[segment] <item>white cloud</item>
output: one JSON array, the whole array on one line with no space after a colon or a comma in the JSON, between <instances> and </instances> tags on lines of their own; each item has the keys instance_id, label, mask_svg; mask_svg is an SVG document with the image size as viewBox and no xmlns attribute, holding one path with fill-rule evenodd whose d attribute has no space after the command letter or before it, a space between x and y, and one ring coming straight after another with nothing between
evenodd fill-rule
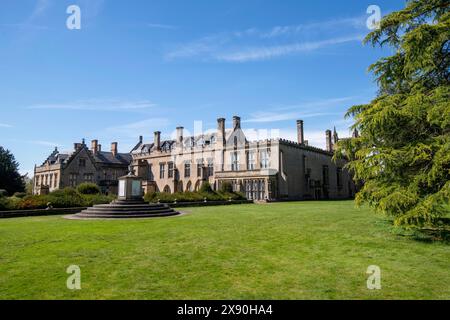
<instances>
[{"instance_id":1,"label":"white cloud","mask_svg":"<svg viewBox=\"0 0 450 320\"><path fill-rule=\"evenodd\" d=\"M166 118L151 118L142 120L135 122L117 126L107 128L106 131L117 136L131 138L135 138L141 135L151 134L155 131L161 130L167 126L171 122Z\"/></svg>"},{"instance_id":2,"label":"white cloud","mask_svg":"<svg viewBox=\"0 0 450 320\"><path fill-rule=\"evenodd\" d=\"M340 38L336 38L319 41L298 43L284 45L264 47L255 47L219 55L216 58L221 61L232 62L243 62L265 60L276 57L295 54L296 53L313 51L325 47L333 45L357 41L362 41L363 37L362 35L355 35L353 36Z\"/></svg>"},{"instance_id":3,"label":"white cloud","mask_svg":"<svg viewBox=\"0 0 450 320\"><path fill-rule=\"evenodd\" d=\"M42 146L55 147L63 147L63 145L56 142L41 140L31 140L29 141L25 141L28 143Z\"/></svg>"},{"instance_id":4,"label":"white cloud","mask_svg":"<svg viewBox=\"0 0 450 320\"><path fill-rule=\"evenodd\" d=\"M341 113L316 113L294 112L288 112L284 113L274 112L257 112L252 114L252 117L244 122L253 123L263 123L283 121L289 120L310 118L331 115L336 115Z\"/></svg>"},{"instance_id":5,"label":"white cloud","mask_svg":"<svg viewBox=\"0 0 450 320\"><path fill-rule=\"evenodd\" d=\"M251 28L241 31L216 33L178 46L167 53L164 57L168 60L199 57L205 60L212 60L224 62L243 62L269 59L286 55L317 50L326 47L356 41L362 41L364 31L365 19L360 17L338 19L299 25L281 26L276 26L268 30L261 30L257 28Z\"/></svg>"},{"instance_id":6,"label":"white cloud","mask_svg":"<svg viewBox=\"0 0 450 320\"><path fill-rule=\"evenodd\" d=\"M170 30L174 30L179 28L176 26L166 24L152 23L147 23L146 26L150 28L163 29Z\"/></svg>"},{"instance_id":7,"label":"white cloud","mask_svg":"<svg viewBox=\"0 0 450 320\"><path fill-rule=\"evenodd\" d=\"M140 110L152 108L157 105L147 100L143 100L129 101L109 99L110 100L96 99L92 99L88 100L83 100L71 102L61 103L60 104L56 103L39 104L26 107L29 109L48 109L71 110L101 111L123 111Z\"/></svg>"},{"instance_id":8,"label":"white cloud","mask_svg":"<svg viewBox=\"0 0 450 320\"><path fill-rule=\"evenodd\" d=\"M0 128L12 128L13 126L9 124L4 123L0 123Z\"/></svg>"},{"instance_id":9,"label":"white cloud","mask_svg":"<svg viewBox=\"0 0 450 320\"><path fill-rule=\"evenodd\" d=\"M342 112L333 112L332 110L344 104L347 105L359 98L357 97L347 96L349 97L332 98L328 99L321 99L314 101L310 101L290 106L284 106L272 108L269 110L255 112L251 114L249 119L243 121L243 122L256 123L265 123L292 120L335 115L342 115Z\"/></svg>"},{"instance_id":10,"label":"white cloud","mask_svg":"<svg viewBox=\"0 0 450 320\"><path fill-rule=\"evenodd\" d=\"M281 26L276 26L267 32L261 34L261 38L272 38L284 36L290 36L298 34L302 32L319 31L330 30L344 28L360 29L365 27L366 20L365 16L358 17L335 19L326 21L318 22L314 22L306 24L293 25Z\"/></svg>"}]
</instances>

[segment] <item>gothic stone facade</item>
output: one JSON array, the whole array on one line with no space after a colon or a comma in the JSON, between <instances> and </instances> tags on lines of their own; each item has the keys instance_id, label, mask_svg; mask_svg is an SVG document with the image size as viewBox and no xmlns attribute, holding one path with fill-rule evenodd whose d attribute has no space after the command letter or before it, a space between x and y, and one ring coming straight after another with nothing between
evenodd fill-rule
<instances>
[{"instance_id":1,"label":"gothic stone facade","mask_svg":"<svg viewBox=\"0 0 450 320\"><path fill-rule=\"evenodd\" d=\"M118 143L111 143L111 152L105 152L101 150L101 146L96 139L92 141L91 149L88 148L83 139L83 143L75 143L73 152L69 153L60 153L56 147L52 153L41 166L36 166L34 172L34 194L43 194L67 187L75 187L84 182L91 182L99 185L103 193L108 193L117 194L118 177L126 175L132 159L130 153L118 153Z\"/></svg>"},{"instance_id":2,"label":"gothic stone facade","mask_svg":"<svg viewBox=\"0 0 450 320\"><path fill-rule=\"evenodd\" d=\"M355 188L350 175L344 168L345 160L332 161L334 146L338 138L335 130L333 142L331 131L326 131L327 150L312 147L304 140L303 121L297 121L298 142L293 142L281 139L270 139L262 141L248 141L241 127L241 120L236 115L233 119L233 128L225 130L225 118L218 119L217 132L191 137L183 137L183 127L177 128L176 140L161 141L161 132L155 132L153 143L146 144L141 141L132 151L132 163L135 173L144 179L144 188L146 192L178 192L198 190L204 181L208 181L217 191L225 181L230 183L235 191L244 192L249 200L282 200L325 199L343 199L353 197L355 193Z\"/></svg>"}]
</instances>

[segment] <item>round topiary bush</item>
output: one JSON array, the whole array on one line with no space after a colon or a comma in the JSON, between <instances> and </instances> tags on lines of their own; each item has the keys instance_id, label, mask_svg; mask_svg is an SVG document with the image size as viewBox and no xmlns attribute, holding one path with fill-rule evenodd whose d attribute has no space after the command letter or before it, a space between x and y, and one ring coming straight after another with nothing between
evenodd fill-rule
<instances>
[{"instance_id":1,"label":"round topiary bush","mask_svg":"<svg viewBox=\"0 0 450 320\"><path fill-rule=\"evenodd\" d=\"M81 183L77 188L78 193L87 195L92 194L100 194L101 192L100 188L95 184L93 183Z\"/></svg>"}]
</instances>

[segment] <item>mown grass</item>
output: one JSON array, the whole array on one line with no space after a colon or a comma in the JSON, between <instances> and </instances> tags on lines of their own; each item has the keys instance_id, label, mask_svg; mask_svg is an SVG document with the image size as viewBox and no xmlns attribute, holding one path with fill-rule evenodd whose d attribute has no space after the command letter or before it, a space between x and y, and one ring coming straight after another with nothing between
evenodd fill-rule
<instances>
[{"instance_id":1,"label":"mown grass","mask_svg":"<svg viewBox=\"0 0 450 320\"><path fill-rule=\"evenodd\" d=\"M366 208L356 209L351 201L334 202L304 202L195 208L185 209L190 213L179 217L140 220L88 221L65 220L61 217L41 217L0 220L0 299L450 299L450 246L444 242L425 243L390 233L390 223ZM71 291L66 288L66 270L69 265L78 265L81 269L82 291ZM382 289L373 291L366 288L366 270L369 265L379 265L382 273Z\"/></svg>"}]
</instances>

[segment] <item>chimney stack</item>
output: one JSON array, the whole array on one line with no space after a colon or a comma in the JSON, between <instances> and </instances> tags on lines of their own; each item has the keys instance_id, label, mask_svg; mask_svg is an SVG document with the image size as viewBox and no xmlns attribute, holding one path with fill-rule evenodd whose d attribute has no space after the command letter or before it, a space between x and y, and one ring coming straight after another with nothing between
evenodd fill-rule
<instances>
[{"instance_id":1,"label":"chimney stack","mask_svg":"<svg viewBox=\"0 0 450 320\"><path fill-rule=\"evenodd\" d=\"M233 119L233 128L234 130L242 128L241 127L241 118L238 116L234 116Z\"/></svg>"},{"instance_id":2,"label":"chimney stack","mask_svg":"<svg viewBox=\"0 0 450 320\"><path fill-rule=\"evenodd\" d=\"M98 146L98 152L101 152L102 150L102 146L100 143Z\"/></svg>"},{"instance_id":3,"label":"chimney stack","mask_svg":"<svg viewBox=\"0 0 450 320\"><path fill-rule=\"evenodd\" d=\"M111 151L114 157L118 154L118 144L117 142L113 142L111 145Z\"/></svg>"},{"instance_id":4,"label":"chimney stack","mask_svg":"<svg viewBox=\"0 0 450 320\"><path fill-rule=\"evenodd\" d=\"M219 118L217 121L218 125L217 142L222 145L225 145L225 119L223 118Z\"/></svg>"},{"instance_id":5,"label":"chimney stack","mask_svg":"<svg viewBox=\"0 0 450 320\"><path fill-rule=\"evenodd\" d=\"M328 152L332 152L333 150L332 138L332 134L331 130L326 130L326 149Z\"/></svg>"},{"instance_id":6,"label":"chimney stack","mask_svg":"<svg viewBox=\"0 0 450 320\"><path fill-rule=\"evenodd\" d=\"M302 145L306 144L305 143L304 136L304 124L303 120L297 120L297 133L298 143Z\"/></svg>"},{"instance_id":7,"label":"chimney stack","mask_svg":"<svg viewBox=\"0 0 450 320\"><path fill-rule=\"evenodd\" d=\"M161 138L161 133L160 131L156 131L155 133L154 131L154 145L156 149L156 150L160 150L161 148L161 141L160 136Z\"/></svg>"},{"instance_id":8,"label":"chimney stack","mask_svg":"<svg viewBox=\"0 0 450 320\"><path fill-rule=\"evenodd\" d=\"M91 151L95 154L99 151L98 148L98 140L92 140L91 143Z\"/></svg>"},{"instance_id":9,"label":"chimney stack","mask_svg":"<svg viewBox=\"0 0 450 320\"><path fill-rule=\"evenodd\" d=\"M183 135L184 127L180 127L182 126L176 128L176 144L178 147L182 147L183 145Z\"/></svg>"},{"instance_id":10,"label":"chimney stack","mask_svg":"<svg viewBox=\"0 0 450 320\"><path fill-rule=\"evenodd\" d=\"M143 135L139 136L139 143L141 143L142 145L143 141L143 136L141 136Z\"/></svg>"}]
</instances>

